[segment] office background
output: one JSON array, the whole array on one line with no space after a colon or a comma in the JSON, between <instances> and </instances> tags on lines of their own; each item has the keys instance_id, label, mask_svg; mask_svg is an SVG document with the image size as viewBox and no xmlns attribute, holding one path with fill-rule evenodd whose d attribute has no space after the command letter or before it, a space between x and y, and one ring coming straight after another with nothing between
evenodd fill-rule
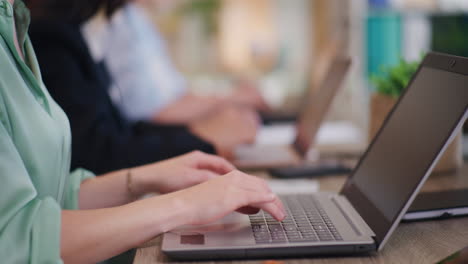
<instances>
[{"instance_id":1,"label":"office background","mask_svg":"<svg viewBox=\"0 0 468 264\"><path fill-rule=\"evenodd\" d=\"M148 1L148 11L167 40L173 57L181 71L187 75L194 90L200 92L222 92L229 90L234 79L244 79L253 80L267 96L270 103L279 109L290 109L307 88L310 74L314 66L314 60L332 40L338 37L345 40L345 51L354 58L354 65L345 87L340 93L328 118L334 120L346 120L357 126L366 138L368 133L371 113L371 96L376 87L372 79L386 74L388 67L398 65L400 61L417 62L429 50L464 56L468 56L468 1L459 0L291 0L178 0L174 1Z\"/></svg>"}]
</instances>

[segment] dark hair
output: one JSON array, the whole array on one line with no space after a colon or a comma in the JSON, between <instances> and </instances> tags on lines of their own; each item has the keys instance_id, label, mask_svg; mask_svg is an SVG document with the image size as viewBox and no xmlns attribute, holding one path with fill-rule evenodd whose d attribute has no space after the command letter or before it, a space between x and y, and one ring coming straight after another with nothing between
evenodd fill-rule
<instances>
[{"instance_id":1,"label":"dark hair","mask_svg":"<svg viewBox=\"0 0 468 264\"><path fill-rule=\"evenodd\" d=\"M58 20L76 23L81 23L87 20L93 16L102 8L104 8L107 16L110 17L116 11L128 2L130 0L23 0L30 10L33 19L56 19Z\"/></svg>"}]
</instances>

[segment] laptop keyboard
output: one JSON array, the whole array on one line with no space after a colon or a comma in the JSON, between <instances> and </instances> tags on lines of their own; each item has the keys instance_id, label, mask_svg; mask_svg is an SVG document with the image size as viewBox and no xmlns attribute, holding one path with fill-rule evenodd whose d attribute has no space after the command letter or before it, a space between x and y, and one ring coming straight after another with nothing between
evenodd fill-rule
<instances>
[{"instance_id":1,"label":"laptop keyboard","mask_svg":"<svg viewBox=\"0 0 468 264\"><path fill-rule=\"evenodd\" d=\"M287 214L286 218L280 223L268 214L262 211L257 214L250 216L251 227L257 244L283 243L294 242L292 243L305 242L332 241L340 241L342 238L323 208L319 203L317 199L310 195L293 195L289 196L282 196L281 199L284 203Z\"/></svg>"}]
</instances>

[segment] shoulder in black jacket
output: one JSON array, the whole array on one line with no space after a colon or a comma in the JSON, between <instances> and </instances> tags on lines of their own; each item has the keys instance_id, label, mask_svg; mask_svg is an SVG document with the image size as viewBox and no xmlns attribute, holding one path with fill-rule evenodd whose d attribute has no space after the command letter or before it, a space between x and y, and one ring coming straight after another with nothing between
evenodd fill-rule
<instances>
[{"instance_id":1,"label":"shoulder in black jacket","mask_svg":"<svg viewBox=\"0 0 468 264\"><path fill-rule=\"evenodd\" d=\"M177 156L193 150L199 150L214 153L213 147L190 133L185 127L177 126L160 126L148 123L131 124L121 115L113 104L107 90L111 83L109 75L102 65L97 65L93 60L82 36L79 25L60 23L49 21L33 21L30 30L30 34L40 65L44 82L53 97L65 111L70 120L72 135L72 169L82 167L93 171L98 174L120 169L141 165Z\"/></svg>"}]
</instances>

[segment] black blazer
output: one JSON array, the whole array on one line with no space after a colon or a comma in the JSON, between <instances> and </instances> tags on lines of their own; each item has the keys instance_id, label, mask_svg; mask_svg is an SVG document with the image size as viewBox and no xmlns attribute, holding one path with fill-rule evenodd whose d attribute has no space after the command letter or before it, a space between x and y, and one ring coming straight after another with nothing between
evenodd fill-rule
<instances>
[{"instance_id":1,"label":"black blazer","mask_svg":"<svg viewBox=\"0 0 468 264\"><path fill-rule=\"evenodd\" d=\"M99 174L119 169L141 165L169 158L195 150L200 150L210 153L214 152L214 147L191 134L184 126L163 126L147 123L132 124L124 118L113 104L107 90L111 83L110 76L102 65L94 63L78 25L45 21L33 21L30 30L30 34L41 68L43 80L52 96L64 110L70 120L72 135L72 169L79 167L86 168Z\"/></svg>"}]
</instances>

